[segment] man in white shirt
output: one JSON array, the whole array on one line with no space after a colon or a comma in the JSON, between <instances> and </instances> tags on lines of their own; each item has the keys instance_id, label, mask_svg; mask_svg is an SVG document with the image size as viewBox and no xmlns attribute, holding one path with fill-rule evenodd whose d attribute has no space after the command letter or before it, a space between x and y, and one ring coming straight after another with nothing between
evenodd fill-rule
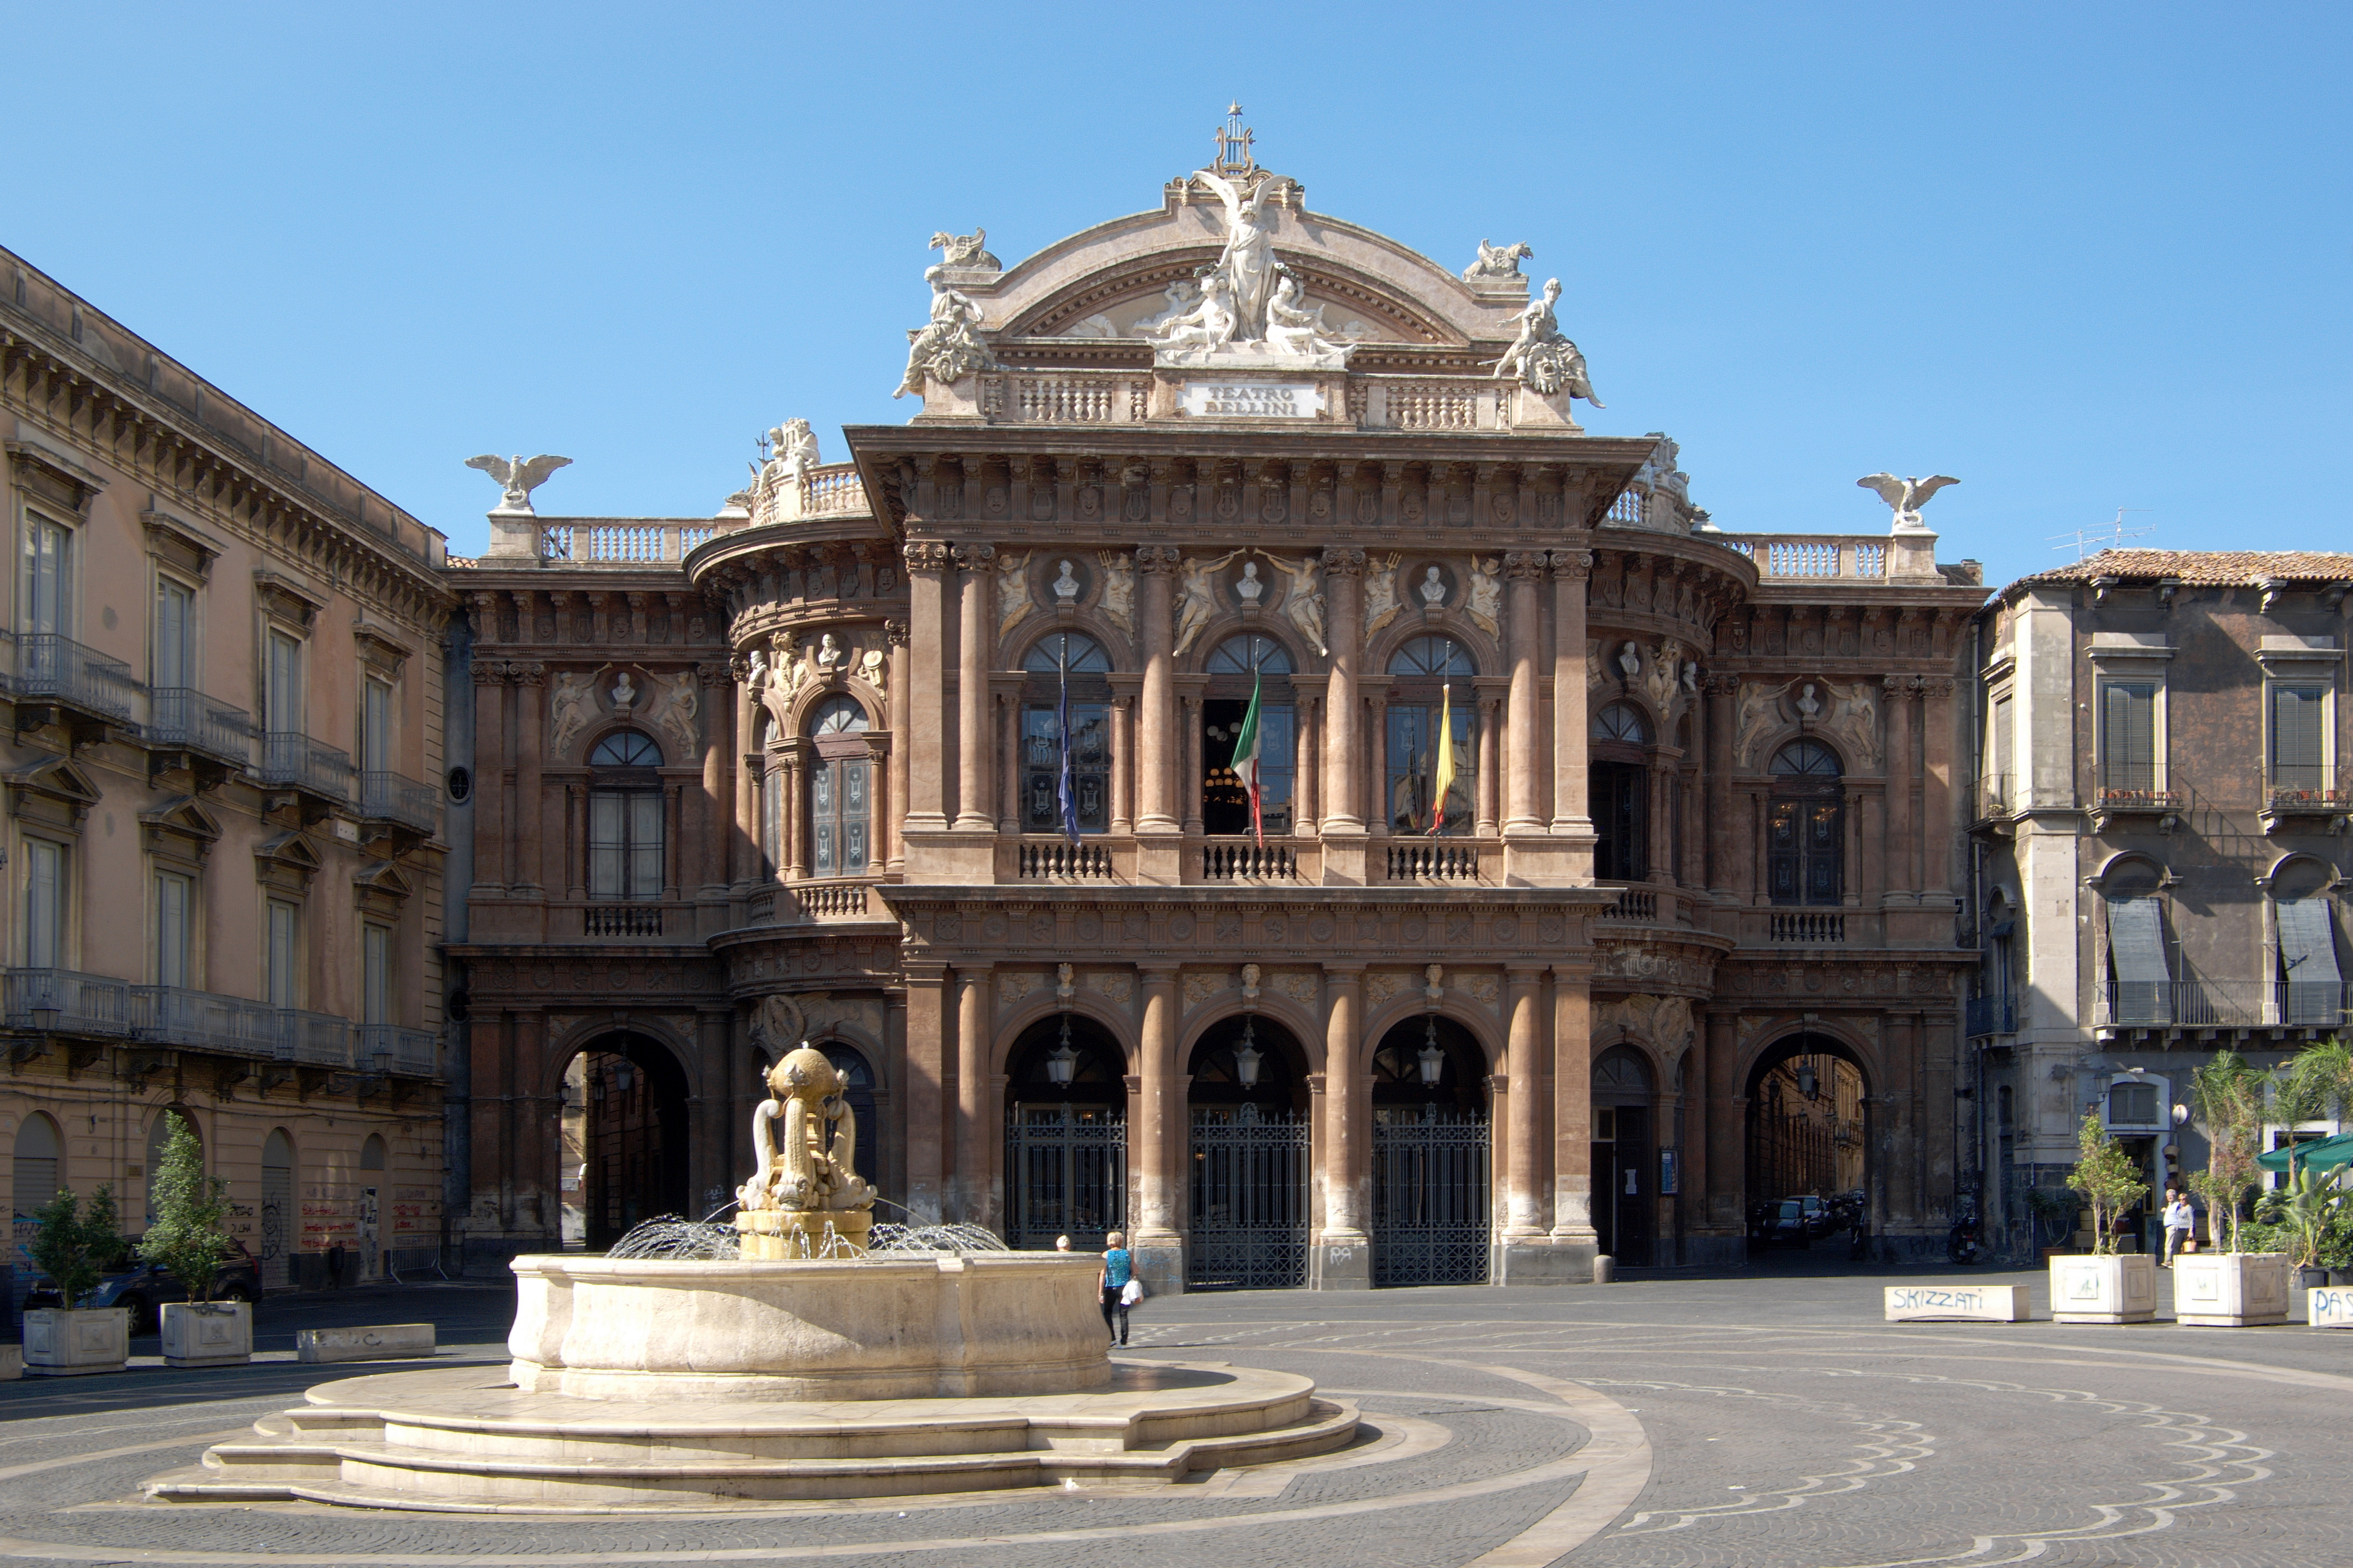
<instances>
[{"instance_id":1,"label":"man in white shirt","mask_svg":"<svg viewBox=\"0 0 2353 1568\"><path fill-rule=\"evenodd\" d=\"M2164 1214L2165 1241L2160 1267L2169 1267L2174 1257L2193 1232L2195 1219L2194 1212L2186 1195L2176 1189L2168 1188Z\"/></svg>"}]
</instances>

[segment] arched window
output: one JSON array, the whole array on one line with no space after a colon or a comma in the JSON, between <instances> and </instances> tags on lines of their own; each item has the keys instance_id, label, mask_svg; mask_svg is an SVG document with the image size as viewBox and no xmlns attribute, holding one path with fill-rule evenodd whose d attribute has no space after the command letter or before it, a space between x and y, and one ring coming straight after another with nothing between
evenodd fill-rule
<instances>
[{"instance_id":1,"label":"arched window","mask_svg":"<svg viewBox=\"0 0 2353 1568\"><path fill-rule=\"evenodd\" d=\"M14 1206L16 1214L26 1220L54 1197L62 1175L62 1141L57 1123L43 1112L26 1114L16 1136L13 1152Z\"/></svg>"},{"instance_id":2,"label":"arched window","mask_svg":"<svg viewBox=\"0 0 2353 1568\"><path fill-rule=\"evenodd\" d=\"M784 799L787 779L782 760L772 754L775 726L764 712L755 721L754 753L763 760L759 781L759 847L763 878L775 879L784 856Z\"/></svg>"},{"instance_id":3,"label":"arched window","mask_svg":"<svg viewBox=\"0 0 2353 1568\"><path fill-rule=\"evenodd\" d=\"M1467 651L1452 638L1425 636L1407 642L1389 660L1390 685L1387 712L1386 813L1390 830L1402 834L1423 834L1436 826L1444 837L1472 833L1476 785L1475 695L1471 682L1477 670ZM1440 761L1440 731L1442 714L1451 736L1453 782L1441 804L1432 799Z\"/></svg>"},{"instance_id":4,"label":"arched window","mask_svg":"<svg viewBox=\"0 0 2353 1568\"><path fill-rule=\"evenodd\" d=\"M863 707L852 698L837 697L825 701L811 717L810 732L814 755L808 771L812 876L826 877L863 875L870 864L872 763L865 737L870 722Z\"/></svg>"},{"instance_id":5,"label":"arched window","mask_svg":"<svg viewBox=\"0 0 2353 1568\"><path fill-rule=\"evenodd\" d=\"M1101 833L1109 827L1111 661L1098 643L1077 633L1052 633L1039 639L1025 655L1020 748L1020 831L1052 834L1065 829L1060 802L1064 759L1068 758L1071 799L1079 832Z\"/></svg>"},{"instance_id":6,"label":"arched window","mask_svg":"<svg viewBox=\"0 0 2353 1568\"><path fill-rule=\"evenodd\" d=\"M2330 866L2316 859L2297 856L2274 869L2269 879L2276 936L2275 947L2283 1005L2279 1016L2291 1026L2334 1026L2341 1018L2343 999L2342 973L2337 960L2336 930L2329 889L2334 878Z\"/></svg>"},{"instance_id":7,"label":"arched window","mask_svg":"<svg viewBox=\"0 0 2353 1568\"><path fill-rule=\"evenodd\" d=\"M387 1147L381 1134L371 1133L363 1142L360 1156L359 1168L364 1172L384 1172L387 1167Z\"/></svg>"},{"instance_id":8,"label":"arched window","mask_svg":"<svg viewBox=\"0 0 2353 1568\"><path fill-rule=\"evenodd\" d=\"M1770 902L1783 905L1837 905L1842 900L1843 796L1841 769L1836 754L1814 741L1799 740L1781 747L1768 765L1773 785L1767 809L1767 877Z\"/></svg>"},{"instance_id":9,"label":"arched window","mask_svg":"<svg viewBox=\"0 0 2353 1568\"><path fill-rule=\"evenodd\" d=\"M588 890L593 898L620 900L658 900L661 894L663 858L663 795L658 770L663 759L653 740L635 731L619 731L600 740L590 754Z\"/></svg>"},{"instance_id":10,"label":"arched window","mask_svg":"<svg viewBox=\"0 0 2353 1568\"><path fill-rule=\"evenodd\" d=\"M1252 742L1246 723L1254 694L1260 710L1255 733L1256 770L1260 798L1260 825L1265 833L1288 835L1292 830L1296 754L1296 723L1291 653L1279 640L1252 632L1228 639L1211 652L1206 667L1208 677L1202 704L1202 814L1205 831L1212 835L1240 835L1252 832L1250 795L1239 767L1240 747Z\"/></svg>"},{"instance_id":11,"label":"arched window","mask_svg":"<svg viewBox=\"0 0 2353 1568\"><path fill-rule=\"evenodd\" d=\"M1636 881L1648 877L1649 774L1646 754L1651 740L1648 723L1639 708L1619 700L1599 709L1590 721L1589 806L1598 837L1595 851L1595 877L1600 880Z\"/></svg>"}]
</instances>

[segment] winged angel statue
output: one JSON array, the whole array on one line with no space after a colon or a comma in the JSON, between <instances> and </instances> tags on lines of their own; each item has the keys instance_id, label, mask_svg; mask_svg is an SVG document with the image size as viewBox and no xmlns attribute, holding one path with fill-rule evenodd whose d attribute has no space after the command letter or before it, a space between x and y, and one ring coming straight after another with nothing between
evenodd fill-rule
<instances>
[{"instance_id":1,"label":"winged angel statue","mask_svg":"<svg viewBox=\"0 0 2353 1568\"><path fill-rule=\"evenodd\" d=\"M1925 479L1910 477L1900 479L1889 473L1882 472L1857 479L1857 487L1873 490L1894 510L1895 527L1924 527L1918 510L1938 489L1960 482L1951 476L1933 476Z\"/></svg>"},{"instance_id":2,"label":"winged angel statue","mask_svg":"<svg viewBox=\"0 0 2353 1568\"><path fill-rule=\"evenodd\" d=\"M488 453L467 459L464 466L484 471L503 488L501 510L531 511L530 494L557 469L574 461L565 456L540 455L526 460L518 454L508 459Z\"/></svg>"},{"instance_id":3,"label":"winged angel statue","mask_svg":"<svg viewBox=\"0 0 2353 1568\"><path fill-rule=\"evenodd\" d=\"M1167 310L1134 329L1178 363L1198 363L1229 350L1253 350L1290 358L1328 355L1346 351L1323 320L1323 307L1305 304L1300 279L1278 260L1272 244L1274 216L1265 208L1279 190L1293 184L1282 176L1265 176L1249 193L1211 169L1195 174L1219 196L1226 216L1227 235L1219 259L1201 275L1198 284L1171 285Z\"/></svg>"}]
</instances>

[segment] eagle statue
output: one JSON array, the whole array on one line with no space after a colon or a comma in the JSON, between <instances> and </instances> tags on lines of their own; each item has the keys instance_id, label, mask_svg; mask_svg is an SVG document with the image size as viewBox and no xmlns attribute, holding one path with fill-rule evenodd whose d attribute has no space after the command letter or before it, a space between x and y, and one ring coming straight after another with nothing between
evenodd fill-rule
<instances>
[{"instance_id":1,"label":"eagle statue","mask_svg":"<svg viewBox=\"0 0 2353 1568\"><path fill-rule=\"evenodd\" d=\"M1898 525L1917 525L1919 509L1940 489L1960 482L1951 476L1933 476L1924 479L1913 477L1898 478L1889 473L1882 472L1857 479L1858 487L1873 490L1894 510Z\"/></svg>"},{"instance_id":2,"label":"eagle statue","mask_svg":"<svg viewBox=\"0 0 2353 1568\"><path fill-rule=\"evenodd\" d=\"M540 455L527 460L519 455L507 459L490 453L468 458L464 466L483 471L502 486L501 510L531 511L530 493L557 469L573 462L568 457Z\"/></svg>"}]
</instances>

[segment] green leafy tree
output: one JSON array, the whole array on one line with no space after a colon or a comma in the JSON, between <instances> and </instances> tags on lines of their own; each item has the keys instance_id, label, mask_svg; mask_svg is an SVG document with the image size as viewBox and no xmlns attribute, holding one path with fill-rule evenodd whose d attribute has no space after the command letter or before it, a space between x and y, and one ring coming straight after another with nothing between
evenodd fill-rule
<instances>
[{"instance_id":1,"label":"green leafy tree","mask_svg":"<svg viewBox=\"0 0 2353 1568\"><path fill-rule=\"evenodd\" d=\"M164 1156L157 1165L153 1191L155 1217L139 1245L140 1257L170 1271L186 1289L192 1301L207 1301L221 1268L235 1248L223 1226L228 1213L227 1180L206 1173L202 1147L192 1127L176 1113L167 1111L167 1140Z\"/></svg>"},{"instance_id":2,"label":"green leafy tree","mask_svg":"<svg viewBox=\"0 0 2353 1568\"><path fill-rule=\"evenodd\" d=\"M95 1260L103 1274L122 1270L132 1250L132 1242L121 1234L119 1209L111 1185L103 1183L93 1191L82 1218Z\"/></svg>"},{"instance_id":3,"label":"green leafy tree","mask_svg":"<svg viewBox=\"0 0 2353 1568\"><path fill-rule=\"evenodd\" d=\"M2273 1117L2290 1131L2289 1168L2291 1176L2302 1168L2299 1147L2293 1139L2293 1129L2301 1122L2330 1119L2343 1122L2353 1107L2353 1052L2338 1038L2311 1044L2275 1071L2272 1092Z\"/></svg>"},{"instance_id":4,"label":"green leafy tree","mask_svg":"<svg viewBox=\"0 0 2353 1568\"><path fill-rule=\"evenodd\" d=\"M2037 1218L2049 1227L2053 1246L2063 1244L2073 1230L2084 1205L2081 1196L2058 1188L2038 1186L2029 1190L2026 1201L2030 1209Z\"/></svg>"},{"instance_id":5,"label":"green leafy tree","mask_svg":"<svg viewBox=\"0 0 2353 1568\"><path fill-rule=\"evenodd\" d=\"M2291 1171L2284 1186L2265 1195L2257 1207L2257 1219L2269 1225L2284 1249L2290 1254L2292 1266L2300 1269L2318 1266L2340 1198L2333 1172L2326 1176L2306 1168Z\"/></svg>"},{"instance_id":6,"label":"green leafy tree","mask_svg":"<svg viewBox=\"0 0 2353 1568\"><path fill-rule=\"evenodd\" d=\"M2079 1159L2066 1184L2090 1202L2094 1217L2094 1253L2104 1255L2115 1252L2114 1220L2149 1194L2149 1186L2140 1179L2139 1168L2116 1141L2106 1134L2101 1117L2093 1112L2084 1117L2079 1135Z\"/></svg>"},{"instance_id":7,"label":"green leafy tree","mask_svg":"<svg viewBox=\"0 0 2353 1568\"><path fill-rule=\"evenodd\" d=\"M69 1189L59 1188L50 1201L36 1211L37 1232L27 1249L35 1267L56 1285L68 1308L75 1307L99 1284L110 1261L120 1255L121 1244L111 1185L101 1184L94 1191L88 1212L82 1212L79 1197Z\"/></svg>"},{"instance_id":8,"label":"green leafy tree","mask_svg":"<svg viewBox=\"0 0 2353 1568\"><path fill-rule=\"evenodd\" d=\"M2240 1206L2258 1183L2261 1133L2273 1077L2228 1049L2219 1051L2191 1074L2191 1094L2209 1148L2208 1169L2189 1178L2190 1188L2207 1200L2213 1234L2230 1253L2241 1251Z\"/></svg>"}]
</instances>

